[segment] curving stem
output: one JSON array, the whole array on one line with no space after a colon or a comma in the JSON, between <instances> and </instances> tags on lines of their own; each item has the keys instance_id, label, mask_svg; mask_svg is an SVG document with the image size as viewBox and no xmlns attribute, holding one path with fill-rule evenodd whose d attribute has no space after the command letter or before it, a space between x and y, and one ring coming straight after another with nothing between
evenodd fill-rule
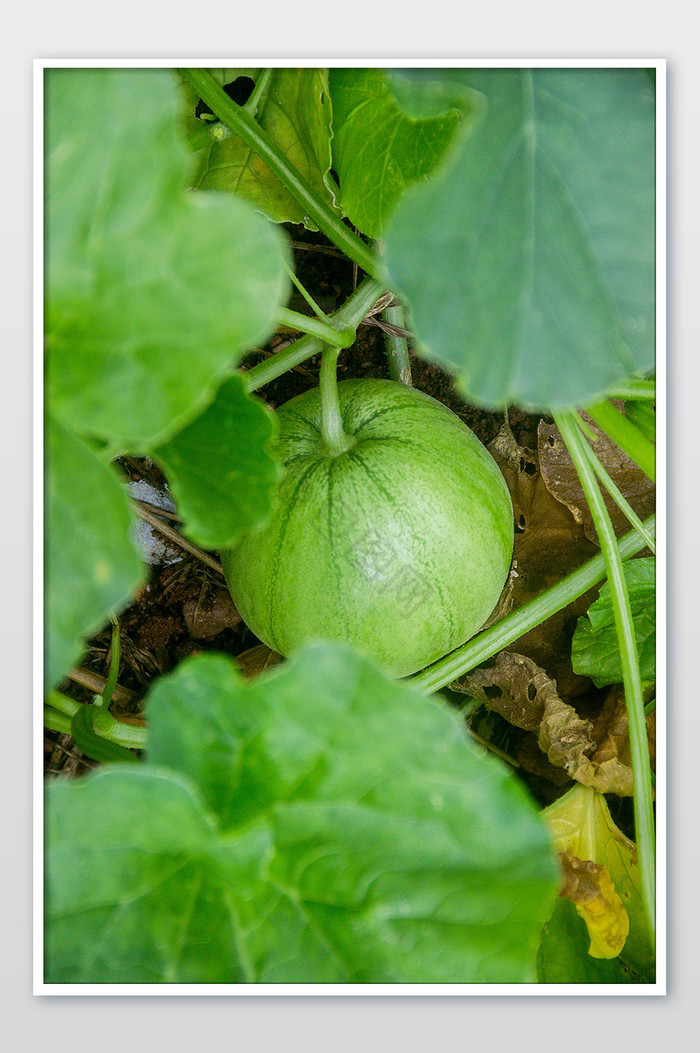
<instances>
[{"instance_id":1,"label":"curving stem","mask_svg":"<svg viewBox=\"0 0 700 1053\"><path fill-rule=\"evenodd\" d=\"M323 450L335 458L352 447L356 441L354 437L347 434L344 429L338 394L336 369L339 349L325 344L322 356L320 373L321 427Z\"/></svg>"}]
</instances>

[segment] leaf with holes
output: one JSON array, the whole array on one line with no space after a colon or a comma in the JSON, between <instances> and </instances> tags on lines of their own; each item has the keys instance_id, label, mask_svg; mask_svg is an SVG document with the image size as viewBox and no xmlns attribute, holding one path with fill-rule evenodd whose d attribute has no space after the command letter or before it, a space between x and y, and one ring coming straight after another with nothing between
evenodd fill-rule
<instances>
[{"instance_id":1,"label":"leaf with holes","mask_svg":"<svg viewBox=\"0 0 700 1053\"><path fill-rule=\"evenodd\" d=\"M257 122L273 143L279 147L314 192L331 207L334 203L333 183L329 174L331 166L330 128L331 116L327 70L307 68L278 68L264 72L268 76L256 109ZM185 129L190 143L196 150L196 166L192 181L196 189L229 191L243 197L275 222L302 223L310 229L316 229L314 224L287 190L249 146L218 122L199 118L197 94L188 86L184 86L186 105ZM261 69L209 69L209 73L235 98L240 89L239 101L244 101L246 92L251 91L263 73Z\"/></svg>"}]
</instances>

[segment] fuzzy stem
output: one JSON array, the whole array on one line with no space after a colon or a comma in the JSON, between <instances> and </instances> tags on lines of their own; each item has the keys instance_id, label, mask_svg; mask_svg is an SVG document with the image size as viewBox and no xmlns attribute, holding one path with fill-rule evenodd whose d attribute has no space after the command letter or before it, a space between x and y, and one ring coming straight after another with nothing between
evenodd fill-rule
<instances>
[{"instance_id":1,"label":"fuzzy stem","mask_svg":"<svg viewBox=\"0 0 700 1053\"><path fill-rule=\"evenodd\" d=\"M261 72L256 82L253 90L249 98L242 108L254 119L257 117L259 111L266 101L272 85L272 80L273 68L265 68Z\"/></svg>"},{"instance_id":2,"label":"fuzzy stem","mask_svg":"<svg viewBox=\"0 0 700 1053\"><path fill-rule=\"evenodd\" d=\"M128 748L144 749L146 745L146 728L142 726L127 724L114 718L109 713L101 711L99 715L99 725L95 730L101 737ZM68 727L66 733L70 733L70 719L82 708L82 704L56 691L51 691L47 697L44 712L45 716L44 725L52 730L65 731L64 723L68 718Z\"/></svg>"},{"instance_id":3,"label":"fuzzy stem","mask_svg":"<svg viewBox=\"0 0 700 1053\"><path fill-rule=\"evenodd\" d=\"M321 431L324 450L334 458L345 452L355 444L355 439L344 432L342 415L340 407L337 384L337 361L339 352L337 348L326 347L323 352L321 364L319 381L321 402Z\"/></svg>"},{"instance_id":4,"label":"fuzzy stem","mask_svg":"<svg viewBox=\"0 0 700 1053\"><path fill-rule=\"evenodd\" d=\"M628 380L617 385L607 393L607 399L628 400L640 400L655 401L656 397L656 385L655 380L648 378L629 378Z\"/></svg>"},{"instance_id":5,"label":"fuzzy stem","mask_svg":"<svg viewBox=\"0 0 700 1053\"><path fill-rule=\"evenodd\" d=\"M285 263L284 268L290 280L295 286L311 308L316 316L320 320L332 325L328 317L318 305L296 274L292 267Z\"/></svg>"},{"instance_id":6,"label":"fuzzy stem","mask_svg":"<svg viewBox=\"0 0 700 1053\"><path fill-rule=\"evenodd\" d=\"M118 677L120 661L120 632L119 623L114 614L110 614L110 619L112 623L112 652L109 672L101 698L100 704L107 707L111 701Z\"/></svg>"},{"instance_id":7,"label":"fuzzy stem","mask_svg":"<svg viewBox=\"0 0 700 1053\"><path fill-rule=\"evenodd\" d=\"M634 783L634 811L642 895L650 935L653 943L655 928L655 844L651 771L645 719L643 694L635 634L624 571L616 537L601 492L584 446L585 442L570 412L554 413L554 419L576 467L594 522L606 564L622 668L629 729L630 748Z\"/></svg>"},{"instance_id":8,"label":"fuzzy stem","mask_svg":"<svg viewBox=\"0 0 700 1053\"><path fill-rule=\"evenodd\" d=\"M343 349L351 346L355 338L355 331L350 326L340 331L320 319L305 315L287 308L277 308L277 322L297 331L304 332L338 348Z\"/></svg>"},{"instance_id":9,"label":"fuzzy stem","mask_svg":"<svg viewBox=\"0 0 700 1053\"><path fill-rule=\"evenodd\" d=\"M411 367L407 339L403 336L386 333L385 338L389 363L389 369L391 378L396 381L411 386L412 382L411 373ZM406 322L404 308L398 304L384 308L382 316L387 323L402 329L406 327Z\"/></svg>"},{"instance_id":10,"label":"fuzzy stem","mask_svg":"<svg viewBox=\"0 0 700 1053\"><path fill-rule=\"evenodd\" d=\"M307 336L297 340L292 344L269 359L255 366L243 373L246 391L250 393L259 389L323 350L322 341L312 336ZM372 278L365 278L340 309L334 312L333 319L338 326L356 327L381 296L385 288Z\"/></svg>"}]
</instances>

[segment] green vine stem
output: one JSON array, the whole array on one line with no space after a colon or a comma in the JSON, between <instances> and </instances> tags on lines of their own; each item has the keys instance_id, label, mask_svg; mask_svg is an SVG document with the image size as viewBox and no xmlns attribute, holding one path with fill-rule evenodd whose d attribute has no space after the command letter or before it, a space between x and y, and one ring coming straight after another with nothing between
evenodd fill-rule
<instances>
[{"instance_id":1,"label":"green vine stem","mask_svg":"<svg viewBox=\"0 0 700 1053\"><path fill-rule=\"evenodd\" d=\"M246 389L250 393L259 389L310 358L322 352L324 343L318 338L313 336L306 336L295 341L288 347L277 353L271 358L255 366L243 373ZM351 296L333 315L333 320L339 329L346 326L356 328L384 291L384 287L372 278L365 278Z\"/></svg>"},{"instance_id":2,"label":"green vine stem","mask_svg":"<svg viewBox=\"0 0 700 1053\"><path fill-rule=\"evenodd\" d=\"M460 647L408 680L422 690L431 693L439 690L507 647L533 628L543 622L578 598L606 577L605 557L600 553L566 577ZM636 530L632 530L617 542L621 558L626 559L644 549L645 543ZM644 523L645 528L653 535L656 516L650 516Z\"/></svg>"},{"instance_id":3,"label":"green vine stem","mask_svg":"<svg viewBox=\"0 0 700 1053\"><path fill-rule=\"evenodd\" d=\"M118 720L102 708L95 717L95 731L102 738L128 748L142 750L146 748L147 729L142 726L127 724ZM56 691L51 691L47 697L44 712L45 726L53 730L70 732L71 720L83 705Z\"/></svg>"},{"instance_id":4,"label":"green vine stem","mask_svg":"<svg viewBox=\"0 0 700 1053\"><path fill-rule=\"evenodd\" d=\"M330 320L316 302L295 273L292 267L285 263L284 268L289 278L306 301L313 311L317 318L331 325Z\"/></svg>"},{"instance_id":5,"label":"green vine stem","mask_svg":"<svg viewBox=\"0 0 700 1053\"><path fill-rule=\"evenodd\" d=\"M655 447L631 421L610 402L604 400L593 405L584 407L586 411L595 422L641 469L651 480L655 480Z\"/></svg>"},{"instance_id":6,"label":"green vine stem","mask_svg":"<svg viewBox=\"0 0 700 1053\"><path fill-rule=\"evenodd\" d=\"M355 338L355 330L349 327L339 330L317 318L302 314L287 308L278 308L277 315L277 321L291 328L314 336L326 343L334 346L340 350L351 346Z\"/></svg>"},{"instance_id":7,"label":"green vine stem","mask_svg":"<svg viewBox=\"0 0 700 1053\"><path fill-rule=\"evenodd\" d=\"M72 722L70 718L63 714L58 712L46 704L44 710L43 724L44 728L64 734L70 735Z\"/></svg>"},{"instance_id":8,"label":"green vine stem","mask_svg":"<svg viewBox=\"0 0 700 1053\"><path fill-rule=\"evenodd\" d=\"M345 432L340 407L337 384L337 361L339 352L337 348L326 347L323 352L319 380L321 407L321 433L324 450L333 457L338 456L352 447L356 440Z\"/></svg>"},{"instance_id":9,"label":"green vine stem","mask_svg":"<svg viewBox=\"0 0 700 1053\"><path fill-rule=\"evenodd\" d=\"M273 68L264 68L260 73L257 79L253 90L249 98L243 107L248 114L255 120L259 111L264 105L269 94L272 84Z\"/></svg>"},{"instance_id":10,"label":"green vine stem","mask_svg":"<svg viewBox=\"0 0 700 1053\"><path fill-rule=\"evenodd\" d=\"M608 399L625 400L640 400L655 401L656 397L656 384L654 379L648 378L631 378L616 386L606 394Z\"/></svg>"},{"instance_id":11,"label":"green vine stem","mask_svg":"<svg viewBox=\"0 0 700 1053\"><path fill-rule=\"evenodd\" d=\"M585 449L586 443L571 412L554 412L554 419L576 467L592 515L606 565L622 667L629 731L631 757L634 782L634 810L642 896L650 935L653 943L655 928L655 844L651 769L644 711L643 691L634 629L627 587L617 540L594 472Z\"/></svg>"},{"instance_id":12,"label":"green vine stem","mask_svg":"<svg viewBox=\"0 0 700 1053\"><path fill-rule=\"evenodd\" d=\"M412 383L410 359L406 337L387 332L385 336L389 365L389 371L392 379L410 386ZM398 304L387 306L382 313L383 319L390 325L402 329L406 329L406 322L404 308Z\"/></svg>"},{"instance_id":13,"label":"green vine stem","mask_svg":"<svg viewBox=\"0 0 700 1053\"><path fill-rule=\"evenodd\" d=\"M110 618L112 625L111 657L109 673L102 693L100 697L100 705L108 706L112 699L113 693L118 679L120 660L120 632L119 623L114 614L110 614Z\"/></svg>"},{"instance_id":14,"label":"green vine stem","mask_svg":"<svg viewBox=\"0 0 700 1053\"><path fill-rule=\"evenodd\" d=\"M271 140L245 109L236 105L205 69L181 69L177 71L197 92L202 100L223 123L246 143L265 163L270 170L283 184L289 193L330 240L369 275L378 279L380 275L379 263L366 244L345 225L331 207L321 200L283 153Z\"/></svg>"}]
</instances>

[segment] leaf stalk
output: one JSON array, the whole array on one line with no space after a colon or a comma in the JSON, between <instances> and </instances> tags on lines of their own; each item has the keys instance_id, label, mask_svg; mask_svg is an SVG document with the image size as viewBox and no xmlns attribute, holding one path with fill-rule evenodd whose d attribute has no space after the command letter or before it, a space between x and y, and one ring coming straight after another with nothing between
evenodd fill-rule
<instances>
[{"instance_id":1,"label":"leaf stalk","mask_svg":"<svg viewBox=\"0 0 700 1053\"><path fill-rule=\"evenodd\" d=\"M585 449L585 442L571 412L554 412L554 418L575 465L594 521L606 566L621 660L629 730L630 748L634 782L634 812L642 894L650 937L654 942L655 924L655 842L651 770L644 709L643 689L629 597L618 544L596 476Z\"/></svg>"},{"instance_id":2,"label":"leaf stalk","mask_svg":"<svg viewBox=\"0 0 700 1053\"><path fill-rule=\"evenodd\" d=\"M445 657L408 679L416 686L427 693L438 691L514 642L531 629L543 622L606 578L606 560L601 553L531 600ZM645 547L645 543L636 530L632 530L617 542L621 558L626 559L636 554ZM643 521L645 528L653 535L655 524L655 515Z\"/></svg>"},{"instance_id":3,"label":"leaf stalk","mask_svg":"<svg viewBox=\"0 0 700 1053\"><path fill-rule=\"evenodd\" d=\"M339 352L337 348L326 347L323 352L320 373L321 431L323 448L331 457L337 457L352 447L356 440L345 432L338 394L337 379L337 361Z\"/></svg>"},{"instance_id":4,"label":"leaf stalk","mask_svg":"<svg viewBox=\"0 0 700 1053\"><path fill-rule=\"evenodd\" d=\"M181 69L177 71L198 93L202 100L230 130L240 137L265 163L270 170L283 184L290 194L325 235L354 262L368 274L378 279L380 275L380 269L377 259L364 242L346 226L332 208L322 201L304 179L296 168L243 107L237 106L205 69Z\"/></svg>"}]
</instances>

